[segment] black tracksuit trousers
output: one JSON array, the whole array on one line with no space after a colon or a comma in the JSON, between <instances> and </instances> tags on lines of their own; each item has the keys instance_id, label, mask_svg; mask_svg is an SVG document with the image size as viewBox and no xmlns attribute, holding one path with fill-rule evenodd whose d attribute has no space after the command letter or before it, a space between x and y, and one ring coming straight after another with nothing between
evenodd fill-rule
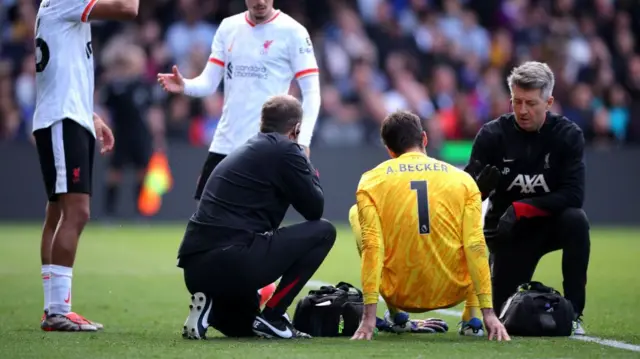
<instances>
[{"instance_id":1,"label":"black tracksuit trousers","mask_svg":"<svg viewBox=\"0 0 640 359\"><path fill-rule=\"evenodd\" d=\"M253 336L252 325L256 315L260 314L258 290L282 278L272 297L266 304L262 315L275 317L283 315L306 284L323 262L333 246L336 238L336 229L330 222L320 219L281 228L272 233L257 234L245 241L239 241L238 245L228 245L181 259L184 272L185 283L190 293L203 292L212 299L212 308L209 318L209 325L227 336L234 337Z\"/></svg>"},{"instance_id":2,"label":"black tracksuit trousers","mask_svg":"<svg viewBox=\"0 0 640 359\"><path fill-rule=\"evenodd\" d=\"M580 209L570 208L556 216L531 219L525 219L515 225L510 238L499 240L501 244L492 247L490 258L494 310L499 313L505 301L516 292L518 286L531 280L539 261L545 254L557 250L562 250L563 295L571 302L577 316L582 315L585 306L587 273L590 251L589 223L584 211ZM487 242L492 241L491 237L487 236Z\"/></svg>"}]
</instances>

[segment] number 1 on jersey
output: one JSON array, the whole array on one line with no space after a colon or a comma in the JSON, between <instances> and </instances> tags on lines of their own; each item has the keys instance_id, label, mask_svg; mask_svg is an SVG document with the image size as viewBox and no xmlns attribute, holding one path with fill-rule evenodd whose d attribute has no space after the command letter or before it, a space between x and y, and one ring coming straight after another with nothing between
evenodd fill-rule
<instances>
[{"instance_id":1,"label":"number 1 on jersey","mask_svg":"<svg viewBox=\"0 0 640 359\"><path fill-rule=\"evenodd\" d=\"M427 181L411 181L411 189L416 191L417 199L418 220L419 224L419 234L430 234L430 220L429 213L428 194L428 190Z\"/></svg>"}]
</instances>

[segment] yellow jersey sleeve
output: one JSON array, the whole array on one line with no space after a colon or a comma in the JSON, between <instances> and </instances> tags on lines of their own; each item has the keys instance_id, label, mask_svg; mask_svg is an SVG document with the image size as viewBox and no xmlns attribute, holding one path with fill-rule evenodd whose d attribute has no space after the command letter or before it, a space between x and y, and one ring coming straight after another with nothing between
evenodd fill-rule
<instances>
[{"instance_id":1,"label":"yellow jersey sleeve","mask_svg":"<svg viewBox=\"0 0 640 359\"><path fill-rule=\"evenodd\" d=\"M368 193L364 190L359 190L356 194L358 213L362 236L361 273L362 288L364 297L364 304L374 304L378 302L383 262L383 256L384 248L382 236L382 231L380 219L374 203Z\"/></svg>"},{"instance_id":2,"label":"yellow jersey sleeve","mask_svg":"<svg viewBox=\"0 0 640 359\"><path fill-rule=\"evenodd\" d=\"M483 232L481 193L474 181L470 179L467 186L468 195L465 204L463 218L463 227L462 234L464 251L470 276L474 285L475 291L478 296L481 308L492 308L491 278L486 244Z\"/></svg>"}]
</instances>

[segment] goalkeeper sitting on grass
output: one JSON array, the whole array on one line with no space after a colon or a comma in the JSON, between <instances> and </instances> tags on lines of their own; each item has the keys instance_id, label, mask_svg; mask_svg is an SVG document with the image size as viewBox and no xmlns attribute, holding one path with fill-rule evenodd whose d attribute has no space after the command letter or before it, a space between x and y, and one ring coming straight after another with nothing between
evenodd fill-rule
<instances>
[{"instance_id":1,"label":"goalkeeper sitting on grass","mask_svg":"<svg viewBox=\"0 0 640 359\"><path fill-rule=\"evenodd\" d=\"M365 308L362 322L352 339L371 339L375 326L379 329L397 331L401 329L423 332L443 332L448 329L442 320L410 321L407 314L400 311L418 313L452 307L466 301L459 334L484 336L481 314L490 339L509 340L508 334L492 308L491 280L486 246L482 229L481 195L475 181L467 173L448 164L428 157L425 152L427 137L417 116L408 112L400 111L391 114L384 120L381 131L382 139L392 158L362 176L356 193L357 203L350 211L350 221L362 260L361 274ZM380 294L389 308L384 319L376 318L376 312Z\"/></svg>"}]
</instances>

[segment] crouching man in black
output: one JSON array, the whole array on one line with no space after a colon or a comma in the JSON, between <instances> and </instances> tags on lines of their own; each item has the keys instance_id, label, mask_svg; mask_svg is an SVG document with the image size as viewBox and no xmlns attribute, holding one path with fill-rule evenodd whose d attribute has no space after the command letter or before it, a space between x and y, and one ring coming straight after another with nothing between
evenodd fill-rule
<instances>
[{"instance_id":1,"label":"crouching man in black","mask_svg":"<svg viewBox=\"0 0 640 359\"><path fill-rule=\"evenodd\" d=\"M191 310L183 329L183 336L192 339L204 339L208 325L231 337L260 336L270 338L310 338L310 336L295 329L285 314L287 309L328 255L336 239L336 229L331 223L323 219L324 197L316 172L297 142L302 116L302 107L298 100L288 95L271 97L262 107L260 132L223 160L214 170L207 181L196 212L190 218L178 255L178 266L183 268L186 287L192 295ZM307 221L296 225L278 228L291 204ZM260 312L258 290L281 278L273 295Z\"/></svg>"},{"instance_id":2,"label":"crouching man in black","mask_svg":"<svg viewBox=\"0 0 640 359\"><path fill-rule=\"evenodd\" d=\"M575 311L574 334L585 334L581 318L585 306L587 271L590 253L589 223L583 208L585 177L585 165L583 160L584 138L581 129L567 118L548 112L553 103L554 75L547 65L539 62L527 62L513 70L508 79L514 111L484 125L475 138L470 161L465 170L475 178L484 198L489 199L484 228L486 241L490 251L494 307L499 312L507 298L514 293L519 285L531 280L537 265L543 255L556 250L563 250L562 264L564 296L572 302Z\"/></svg>"}]
</instances>

